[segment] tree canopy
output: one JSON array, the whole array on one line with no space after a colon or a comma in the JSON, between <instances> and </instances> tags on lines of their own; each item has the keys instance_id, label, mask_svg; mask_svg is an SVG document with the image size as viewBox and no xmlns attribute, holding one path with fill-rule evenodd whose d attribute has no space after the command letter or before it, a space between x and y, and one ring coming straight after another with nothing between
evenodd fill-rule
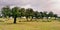
<instances>
[{"instance_id":1,"label":"tree canopy","mask_svg":"<svg viewBox=\"0 0 60 30\"><path fill-rule=\"evenodd\" d=\"M31 22L34 17L38 19L38 18L42 18L43 20L44 17L48 17L46 18L51 17L55 17L56 19L57 15L57 14L52 13L54 12L49 12L48 15L46 11L42 12L35 11L31 8L26 8L28 9L17 7L17 6L12 8L11 10L9 6L4 7L2 9L2 13L4 17L10 16L8 17L12 16L14 19L14 23L16 23L16 18L18 17L22 18L20 17L26 17L26 18L28 22L28 18L31 18Z\"/></svg>"}]
</instances>

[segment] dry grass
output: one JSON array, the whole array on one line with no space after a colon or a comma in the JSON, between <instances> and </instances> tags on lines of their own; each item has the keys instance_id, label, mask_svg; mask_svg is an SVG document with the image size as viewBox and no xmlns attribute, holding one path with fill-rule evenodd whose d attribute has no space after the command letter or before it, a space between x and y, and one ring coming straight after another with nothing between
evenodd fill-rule
<instances>
[{"instance_id":1,"label":"dry grass","mask_svg":"<svg viewBox=\"0 0 60 30\"><path fill-rule=\"evenodd\" d=\"M17 24L13 24L13 20L8 20L5 22L0 22L0 30L60 30L60 22L56 21L50 22L18 22L18 21L17 19Z\"/></svg>"}]
</instances>

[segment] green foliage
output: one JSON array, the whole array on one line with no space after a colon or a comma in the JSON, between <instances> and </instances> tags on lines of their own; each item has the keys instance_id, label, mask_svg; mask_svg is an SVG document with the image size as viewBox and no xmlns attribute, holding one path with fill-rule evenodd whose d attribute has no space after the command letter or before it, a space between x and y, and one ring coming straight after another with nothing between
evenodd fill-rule
<instances>
[{"instance_id":1,"label":"green foliage","mask_svg":"<svg viewBox=\"0 0 60 30\"><path fill-rule=\"evenodd\" d=\"M43 13L44 17L47 17L47 12L45 10Z\"/></svg>"},{"instance_id":2,"label":"green foliage","mask_svg":"<svg viewBox=\"0 0 60 30\"><path fill-rule=\"evenodd\" d=\"M2 9L2 13L4 17L9 16L10 16L11 12L11 10L9 6L4 7Z\"/></svg>"},{"instance_id":3,"label":"green foliage","mask_svg":"<svg viewBox=\"0 0 60 30\"><path fill-rule=\"evenodd\" d=\"M58 17L56 13L55 15L54 13L55 21L57 17Z\"/></svg>"},{"instance_id":4,"label":"green foliage","mask_svg":"<svg viewBox=\"0 0 60 30\"><path fill-rule=\"evenodd\" d=\"M40 18L42 18L43 20L44 14L43 16L43 12L40 12Z\"/></svg>"},{"instance_id":5,"label":"green foliage","mask_svg":"<svg viewBox=\"0 0 60 30\"><path fill-rule=\"evenodd\" d=\"M49 12L48 16L51 17L55 16L54 15L54 13L53 12Z\"/></svg>"},{"instance_id":6,"label":"green foliage","mask_svg":"<svg viewBox=\"0 0 60 30\"><path fill-rule=\"evenodd\" d=\"M48 17L55 17L56 19L57 15L57 14L52 13L54 12L49 12L48 15L46 11L42 12L35 11L31 8L25 9L25 8L13 7L11 10L9 6L4 7L2 9L2 13L4 17L10 16L8 17L12 16L14 19L15 21L17 17L26 17L27 21L29 17L30 18L31 18L32 21L33 17L38 18L44 19L42 18L46 17L48 20Z\"/></svg>"},{"instance_id":7,"label":"green foliage","mask_svg":"<svg viewBox=\"0 0 60 30\"><path fill-rule=\"evenodd\" d=\"M40 12L36 11L35 10L34 15L37 19L38 18L40 14L38 13Z\"/></svg>"},{"instance_id":8,"label":"green foliage","mask_svg":"<svg viewBox=\"0 0 60 30\"><path fill-rule=\"evenodd\" d=\"M58 17L57 14L54 14L54 17Z\"/></svg>"},{"instance_id":9,"label":"green foliage","mask_svg":"<svg viewBox=\"0 0 60 30\"><path fill-rule=\"evenodd\" d=\"M21 14L21 16L25 16L25 11L26 13L25 8L21 8L21 12L20 10Z\"/></svg>"},{"instance_id":10,"label":"green foliage","mask_svg":"<svg viewBox=\"0 0 60 30\"><path fill-rule=\"evenodd\" d=\"M27 10L26 8L26 11L25 15L28 21L28 18L31 18L31 21L34 15L34 12L32 8L28 8Z\"/></svg>"},{"instance_id":11,"label":"green foliage","mask_svg":"<svg viewBox=\"0 0 60 30\"><path fill-rule=\"evenodd\" d=\"M16 7L12 8L12 15L14 18L15 14L17 16L21 14L19 11L20 11L19 7Z\"/></svg>"}]
</instances>

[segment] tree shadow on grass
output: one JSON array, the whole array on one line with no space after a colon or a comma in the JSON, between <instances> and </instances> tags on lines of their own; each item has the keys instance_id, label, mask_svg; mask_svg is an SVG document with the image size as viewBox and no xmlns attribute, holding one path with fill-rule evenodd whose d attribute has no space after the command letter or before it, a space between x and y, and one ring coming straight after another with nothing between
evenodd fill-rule
<instances>
[{"instance_id":1,"label":"tree shadow on grass","mask_svg":"<svg viewBox=\"0 0 60 30\"><path fill-rule=\"evenodd\" d=\"M12 25L14 23L0 23L0 25Z\"/></svg>"},{"instance_id":2,"label":"tree shadow on grass","mask_svg":"<svg viewBox=\"0 0 60 30\"><path fill-rule=\"evenodd\" d=\"M20 22L40 22L38 21L17 21Z\"/></svg>"},{"instance_id":3,"label":"tree shadow on grass","mask_svg":"<svg viewBox=\"0 0 60 30\"><path fill-rule=\"evenodd\" d=\"M2 23L4 24L1 23L0 25L20 25L27 24L25 22L21 22L19 23L15 23L17 24L11 23Z\"/></svg>"}]
</instances>

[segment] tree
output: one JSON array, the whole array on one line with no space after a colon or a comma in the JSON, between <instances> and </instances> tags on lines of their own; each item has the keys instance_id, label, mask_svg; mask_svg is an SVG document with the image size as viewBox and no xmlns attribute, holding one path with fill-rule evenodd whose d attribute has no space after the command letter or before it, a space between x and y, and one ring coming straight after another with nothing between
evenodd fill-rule
<instances>
[{"instance_id":1,"label":"tree","mask_svg":"<svg viewBox=\"0 0 60 30\"><path fill-rule=\"evenodd\" d=\"M12 16L14 19L14 25L16 22L16 18L22 15L21 14L19 7L15 7L13 8L12 9Z\"/></svg>"},{"instance_id":2,"label":"tree","mask_svg":"<svg viewBox=\"0 0 60 30\"><path fill-rule=\"evenodd\" d=\"M53 17L54 13L53 15L53 12L49 12L48 15L49 17Z\"/></svg>"},{"instance_id":3,"label":"tree","mask_svg":"<svg viewBox=\"0 0 60 30\"><path fill-rule=\"evenodd\" d=\"M58 17L56 13L55 15L54 13L55 21L57 17Z\"/></svg>"},{"instance_id":4,"label":"tree","mask_svg":"<svg viewBox=\"0 0 60 30\"><path fill-rule=\"evenodd\" d=\"M29 15L29 11L30 10L26 9L25 16L28 22Z\"/></svg>"},{"instance_id":5,"label":"tree","mask_svg":"<svg viewBox=\"0 0 60 30\"><path fill-rule=\"evenodd\" d=\"M2 13L4 17L10 16L11 12L11 10L9 6L4 7L2 9Z\"/></svg>"},{"instance_id":6,"label":"tree","mask_svg":"<svg viewBox=\"0 0 60 30\"><path fill-rule=\"evenodd\" d=\"M43 16L47 18L47 20L49 16L47 12L45 10L43 13Z\"/></svg>"},{"instance_id":7,"label":"tree","mask_svg":"<svg viewBox=\"0 0 60 30\"><path fill-rule=\"evenodd\" d=\"M24 17L25 15L25 11L26 13L25 8L21 8L20 11L21 9L21 17Z\"/></svg>"},{"instance_id":8,"label":"tree","mask_svg":"<svg viewBox=\"0 0 60 30\"><path fill-rule=\"evenodd\" d=\"M31 21L32 21L34 13L34 12L32 8L27 9L29 10L29 15L31 18L30 22Z\"/></svg>"},{"instance_id":9,"label":"tree","mask_svg":"<svg viewBox=\"0 0 60 30\"><path fill-rule=\"evenodd\" d=\"M35 11L34 13L35 21L39 18L39 14L40 15L38 11Z\"/></svg>"},{"instance_id":10,"label":"tree","mask_svg":"<svg viewBox=\"0 0 60 30\"><path fill-rule=\"evenodd\" d=\"M40 12L41 16L40 17L42 20L44 16L43 13L44 12Z\"/></svg>"},{"instance_id":11,"label":"tree","mask_svg":"<svg viewBox=\"0 0 60 30\"><path fill-rule=\"evenodd\" d=\"M45 10L43 13L44 17L48 16L47 15L47 12Z\"/></svg>"},{"instance_id":12,"label":"tree","mask_svg":"<svg viewBox=\"0 0 60 30\"><path fill-rule=\"evenodd\" d=\"M32 8L28 8L27 10L26 8L26 17L28 22L28 18L32 17L31 18L31 22L32 21L34 13L33 9Z\"/></svg>"}]
</instances>

